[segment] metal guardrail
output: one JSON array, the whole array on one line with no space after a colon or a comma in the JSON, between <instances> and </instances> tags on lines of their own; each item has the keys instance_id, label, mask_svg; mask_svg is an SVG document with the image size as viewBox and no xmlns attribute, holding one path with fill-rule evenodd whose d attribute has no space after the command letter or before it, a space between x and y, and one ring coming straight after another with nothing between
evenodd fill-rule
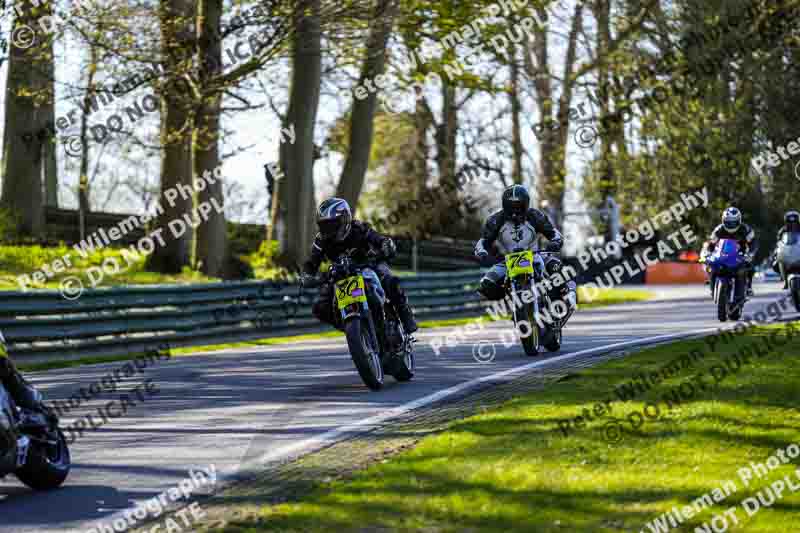
<instances>
[{"instance_id":1,"label":"metal guardrail","mask_svg":"<svg viewBox=\"0 0 800 533\"><path fill-rule=\"evenodd\" d=\"M21 360L50 355L70 357L142 353L167 343L172 347L218 344L298 333L319 328L319 323L311 314L311 303L317 292L311 289L300 291L298 286L270 281L248 281L185 285L134 286L85 290L78 300L67 300L56 290L39 290L3 292L0 307L0 329L6 338L11 356ZM481 274L479 270L424 274L400 279L418 316L432 316L461 312L480 307L480 297L475 291Z\"/></svg>"}]
</instances>

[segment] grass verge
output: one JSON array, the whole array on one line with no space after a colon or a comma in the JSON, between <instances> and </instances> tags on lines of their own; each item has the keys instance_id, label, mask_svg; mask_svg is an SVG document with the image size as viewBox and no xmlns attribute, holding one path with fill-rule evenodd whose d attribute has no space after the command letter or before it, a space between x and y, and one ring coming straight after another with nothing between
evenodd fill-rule
<instances>
[{"instance_id":1,"label":"grass verge","mask_svg":"<svg viewBox=\"0 0 800 533\"><path fill-rule=\"evenodd\" d=\"M685 341L657 347L580 372L538 392L515 399L494 410L452 424L447 431L422 439L416 447L358 473L353 479L323 483L302 496L301 502L259 507L255 490L244 504L228 497L223 507L203 504L218 527L209 531L231 533L266 531L333 531L524 532L715 531L708 523L732 507L739 524L730 531L760 533L797 530L800 492L785 491L779 500L749 517L742 503L784 476L794 476L795 485L800 485L800 458L744 483L737 472L752 462L764 463L779 450L800 441L800 366L795 362L800 349L800 329L779 325L755 329L711 346L707 340ZM676 528L652 529L652 521L673 508L684 509L688 506L696 513ZM614 390L634 382L638 375L650 376L651 383L623 402ZM729 481L737 488L723 500L702 500ZM612 418L597 415L597 405L605 405L614 419L625 421L619 432L608 431ZM659 406L661 413L635 424L647 404ZM559 426L587 414L565 435ZM752 357L733 358L747 347ZM769 338L775 348L765 349Z\"/></svg>"}]
</instances>

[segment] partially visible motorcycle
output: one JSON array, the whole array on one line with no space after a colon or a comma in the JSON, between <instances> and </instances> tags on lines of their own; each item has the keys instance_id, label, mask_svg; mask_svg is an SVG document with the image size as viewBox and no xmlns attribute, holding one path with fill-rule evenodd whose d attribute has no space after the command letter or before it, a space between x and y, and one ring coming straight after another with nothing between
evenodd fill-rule
<instances>
[{"instance_id":1,"label":"partially visible motorcycle","mask_svg":"<svg viewBox=\"0 0 800 533\"><path fill-rule=\"evenodd\" d=\"M788 287L792 296L793 303L797 311L800 312L800 232L785 232L778 244L777 251L777 262L782 278L787 281Z\"/></svg>"},{"instance_id":2,"label":"partially visible motorcycle","mask_svg":"<svg viewBox=\"0 0 800 533\"><path fill-rule=\"evenodd\" d=\"M40 411L18 407L0 381L0 479L13 473L19 480L34 490L50 490L61 486L66 479L71 467L71 459L65 436L59 428L57 417L43 403ZM5 340L0 333L0 357L7 357Z\"/></svg>"},{"instance_id":3,"label":"partially visible motorcycle","mask_svg":"<svg viewBox=\"0 0 800 533\"><path fill-rule=\"evenodd\" d=\"M714 300L717 305L717 312L719 321L724 322L728 320L740 320L744 305L747 300L747 274L750 266L737 241L733 239L721 239L711 254L701 258L700 262L706 263L706 270L710 275Z\"/></svg>"},{"instance_id":4,"label":"partially visible motorcycle","mask_svg":"<svg viewBox=\"0 0 800 533\"><path fill-rule=\"evenodd\" d=\"M317 280L305 286L312 286L327 282L334 283L334 315L339 317L339 324L345 334L352 359L365 385L374 391L381 390L386 374L392 375L398 382L411 381L415 373L414 337L405 332L393 305L388 305L378 277L372 268L377 257L374 253L369 255L371 261L366 264L355 264L350 254L343 254L332 263L324 280Z\"/></svg>"},{"instance_id":5,"label":"partially visible motorcycle","mask_svg":"<svg viewBox=\"0 0 800 533\"><path fill-rule=\"evenodd\" d=\"M562 341L562 329L574 311L576 305L565 305L565 312L562 317L553 312L554 306L549 294L545 290L540 294L536 287L547 275L543 267L544 261L535 261L535 255L554 255L557 253L519 249L505 255L506 273L505 289L512 303L512 319L526 355L533 356L539 355L542 345L549 351L556 351L560 349Z\"/></svg>"}]
</instances>

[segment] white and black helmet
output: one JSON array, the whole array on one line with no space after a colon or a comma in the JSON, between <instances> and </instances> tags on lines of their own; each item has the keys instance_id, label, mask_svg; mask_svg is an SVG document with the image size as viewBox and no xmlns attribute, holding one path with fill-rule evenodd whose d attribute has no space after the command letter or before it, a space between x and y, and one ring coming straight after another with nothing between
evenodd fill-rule
<instances>
[{"instance_id":1,"label":"white and black helmet","mask_svg":"<svg viewBox=\"0 0 800 533\"><path fill-rule=\"evenodd\" d=\"M730 232L734 232L738 230L742 223L742 215L740 210L732 206L725 209L722 216L722 224L725 229Z\"/></svg>"},{"instance_id":2,"label":"white and black helmet","mask_svg":"<svg viewBox=\"0 0 800 533\"><path fill-rule=\"evenodd\" d=\"M349 204L343 199L334 197L323 201L319 206L317 213L316 222L323 240L329 240L342 241L349 235L352 225L353 216Z\"/></svg>"}]
</instances>

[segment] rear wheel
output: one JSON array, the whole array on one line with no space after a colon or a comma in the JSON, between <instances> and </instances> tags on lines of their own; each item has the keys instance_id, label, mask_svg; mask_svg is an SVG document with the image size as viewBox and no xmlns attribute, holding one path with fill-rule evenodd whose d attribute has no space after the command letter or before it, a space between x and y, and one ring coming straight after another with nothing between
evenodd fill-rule
<instances>
[{"instance_id":1,"label":"rear wheel","mask_svg":"<svg viewBox=\"0 0 800 533\"><path fill-rule=\"evenodd\" d=\"M718 316L719 321L724 322L728 320L728 304L730 297L730 286L728 283L718 282L717 294Z\"/></svg>"},{"instance_id":2,"label":"rear wheel","mask_svg":"<svg viewBox=\"0 0 800 533\"><path fill-rule=\"evenodd\" d=\"M34 490L51 490L60 487L66 479L71 467L71 459L66 439L61 430L57 428L55 444L46 444L36 441L31 442L26 463L14 473L20 481Z\"/></svg>"},{"instance_id":3,"label":"rear wheel","mask_svg":"<svg viewBox=\"0 0 800 533\"><path fill-rule=\"evenodd\" d=\"M362 380L371 390L376 391L382 388L384 381L384 374L378 349L374 344L374 338L368 321L358 316L349 320L345 325L345 333L351 356Z\"/></svg>"},{"instance_id":4,"label":"rear wheel","mask_svg":"<svg viewBox=\"0 0 800 533\"><path fill-rule=\"evenodd\" d=\"M540 332L534 314L534 305L532 303L523 306L523 311L514 317L523 319L519 320L515 323L515 328L520 336L523 347L527 356L535 356L539 354L541 349L540 342ZM519 326L522 322L522 327Z\"/></svg>"}]
</instances>

